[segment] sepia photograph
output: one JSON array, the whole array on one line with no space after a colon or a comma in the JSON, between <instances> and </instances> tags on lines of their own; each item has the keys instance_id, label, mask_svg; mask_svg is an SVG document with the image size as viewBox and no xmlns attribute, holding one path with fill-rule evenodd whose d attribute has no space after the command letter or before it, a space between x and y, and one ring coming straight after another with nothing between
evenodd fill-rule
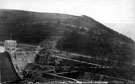
<instances>
[{"instance_id":1,"label":"sepia photograph","mask_svg":"<svg viewBox=\"0 0 135 84\"><path fill-rule=\"evenodd\" d=\"M135 0L0 0L0 84L135 84Z\"/></svg>"}]
</instances>

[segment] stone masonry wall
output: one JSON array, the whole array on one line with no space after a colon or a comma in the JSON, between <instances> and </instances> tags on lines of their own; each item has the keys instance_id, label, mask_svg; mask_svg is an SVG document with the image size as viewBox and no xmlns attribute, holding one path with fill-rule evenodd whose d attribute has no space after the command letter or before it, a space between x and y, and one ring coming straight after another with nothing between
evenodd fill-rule
<instances>
[{"instance_id":1,"label":"stone masonry wall","mask_svg":"<svg viewBox=\"0 0 135 84\"><path fill-rule=\"evenodd\" d=\"M35 58L36 56L36 52L32 51L16 51L14 55L15 56L10 57L12 58L12 62L14 66L14 67L18 74L22 74L22 72L27 64L30 63L34 63Z\"/></svg>"}]
</instances>

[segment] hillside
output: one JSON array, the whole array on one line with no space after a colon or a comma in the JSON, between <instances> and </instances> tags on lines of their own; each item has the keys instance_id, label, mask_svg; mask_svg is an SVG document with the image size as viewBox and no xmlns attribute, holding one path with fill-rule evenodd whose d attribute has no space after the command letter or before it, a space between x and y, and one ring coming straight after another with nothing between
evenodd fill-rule
<instances>
[{"instance_id":1,"label":"hillside","mask_svg":"<svg viewBox=\"0 0 135 84\"><path fill-rule=\"evenodd\" d=\"M135 59L135 42L131 39L107 27L99 22L95 20L90 17L84 15L80 16L69 15L65 14L51 13L41 13L25 11L13 10L7 10L1 9L0 12L0 40L3 41L7 39L14 39L18 41L16 42L31 44L37 44L42 43L43 46L44 42L44 40L50 39L52 37L56 37L54 38L61 37L58 39L57 47L58 49L71 52L95 56L93 57L108 58L109 60L113 60L117 61L122 62L124 63L121 65L115 64L111 66L119 67L123 68L124 72L130 72L130 73L134 71L134 69L132 65L134 63ZM135 77L132 73L131 79L135 79ZM123 64L128 63L132 66L125 65Z\"/></svg>"},{"instance_id":2,"label":"hillside","mask_svg":"<svg viewBox=\"0 0 135 84\"><path fill-rule=\"evenodd\" d=\"M52 36L63 36L63 34L65 31L67 32L71 31L70 32L78 31L86 34L85 38L87 38L86 36L90 35L90 38L94 38L96 39L105 41L105 38L108 42L109 40L111 44L114 48L114 45L128 45L128 47L132 47L133 50L135 46L135 45L134 41L127 37L109 28L98 22L90 17L84 15L82 16L76 16L64 14L52 13L41 13L24 11L12 10L7 10L1 9L0 12L0 36L1 36L0 40L2 41L6 39L11 39L11 38L23 43L37 44L41 42L46 39L50 38Z\"/></svg>"}]
</instances>

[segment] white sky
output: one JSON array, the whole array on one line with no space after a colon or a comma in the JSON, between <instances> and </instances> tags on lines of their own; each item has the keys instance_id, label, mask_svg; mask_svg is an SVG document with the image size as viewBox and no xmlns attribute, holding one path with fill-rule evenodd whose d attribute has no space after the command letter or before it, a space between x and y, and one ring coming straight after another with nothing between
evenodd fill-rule
<instances>
[{"instance_id":1,"label":"white sky","mask_svg":"<svg viewBox=\"0 0 135 84\"><path fill-rule=\"evenodd\" d=\"M102 23L124 23L131 24L135 23L135 12L132 10L135 10L135 0L0 0L0 8L13 9L29 10L30 11L45 12L62 13L68 14L79 15L86 15L92 17Z\"/></svg>"}]
</instances>

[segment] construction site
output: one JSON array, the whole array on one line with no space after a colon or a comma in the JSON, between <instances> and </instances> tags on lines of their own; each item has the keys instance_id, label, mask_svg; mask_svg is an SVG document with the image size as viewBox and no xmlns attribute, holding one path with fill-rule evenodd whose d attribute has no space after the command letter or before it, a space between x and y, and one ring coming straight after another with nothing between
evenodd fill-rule
<instances>
[{"instance_id":1,"label":"construction site","mask_svg":"<svg viewBox=\"0 0 135 84\"><path fill-rule=\"evenodd\" d=\"M53 84L56 82L61 83L59 82L63 82L63 84L74 84L72 83L81 84L85 83L88 84L108 84L113 83L115 84L120 83L125 84L134 83L134 81L119 77L118 78L115 74L113 75L108 75L112 72L116 71L118 69L110 66L108 65L115 62L113 61L109 61L106 59L102 59L90 57L84 55L66 52L58 50L50 46L44 47L45 48L38 46L21 44L17 44L17 42L13 40L7 40L2 44L5 48L5 51L1 53L0 54L1 63L0 61L1 75L0 74L1 79L2 80L0 80L2 84L28 84L28 83L32 84L41 83L45 83L49 84L50 82ZM100 61L104 61L104 64L99 64ZM83 60L83 58L87 58L89 60ZM29 47L31 49L26 49ZM77 59L77 58L81 58L82 59Z\"/></svg>"}]
</instances>

